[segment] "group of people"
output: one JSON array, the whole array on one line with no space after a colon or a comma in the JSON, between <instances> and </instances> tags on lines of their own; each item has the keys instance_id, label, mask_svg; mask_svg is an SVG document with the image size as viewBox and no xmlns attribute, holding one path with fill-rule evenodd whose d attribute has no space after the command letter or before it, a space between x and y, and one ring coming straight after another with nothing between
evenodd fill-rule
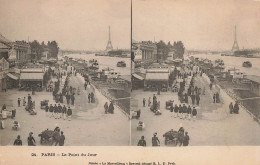
<instances>
[{"instance_id":1,"label":"group of people","mask_svg":"<svg viewBox=\"0 0 260 165\"><path fill-rule=\"evenodd\" d=\"M61 129L58 127L57 126L54 130L54 132L52 138L52 144L50 145L55 145L55 146L59 145L60 146L64 146L65 140L64 132L59 130ZM36 141L34 137L33 136L33 132L30 132L28 138L27 137L27 142L28 146L36 146ZM22 140L21 139L20 135L18 135L13 144L15 146L22 146L23 144Z\"/></svg>"},{"instance_id":2,"label":"group of people","mask_svg":"<svg viewBox=\"0 0 260 165\"><path fill-rule=\"evenodd\" d=\"M114 112L114 106L112 102L111 100L109 107L107 102L104 104L105 114L109 113L113 114Z\"/></svg>"},{"instance_id":3,"label":"group of people","mask_svg":"<svg viewBox=\"0 0 260 165\"><path fill-rule=\"evenodd\" d=\"M197 111L195 107L192 108L189 104L187 108L186 104L181 105L180 103L179 105L179 107L176 103L174 107L172 105L170 108L170 112L174 113L174 115L173 115L175 118L178 117L181 119L186 119L186 118L190 120L192 117L194 121L195 120L196 120L197 115Z\"/></svg>"},{"instance_id":4,"label":"group of people","mask_svg":"<svg viewBox=\"0 0 260 165\"><path fill-rule=\"evenodd\" d=\"M180 139L182 140L178 139L180 142L181 140L180 145L181 147L181 145L186 146L190 145L189 144L190 138L187 131L184 136L184 128L182 127L180 127L179 131L178 129L178 134L183 134L182 138L183 136L183 138ZM152 140L152 146L155 147L161 146L160 145L160 141L158 137L157 138L157 133L156 131L153 135ZM143 146L143 147L147 146L147 144L144 136L143 135L139 141L138 140L137 146ZM169 132L174 132L172 128Z\"/></svg>"},{"instance_id":5,"label":"group of people","mask_svg":"<svg viewBox=\"0 0 260 165\"><path fill-rule=\"evenodd\" d=\"M217 92L213 94L213 103L220 103L220 100L219 93Z\"/></svg>"},{"instance_id":6,"label":"group of people","mask_svg":"<svg viewBox=\"0 0 260 165\"><path fill-rule=\"evenodd\" d=\"M229 105L230 114L236 113L234 114L239 114L239 107L238 102L235 102L235 105L233 105L232 101Z\"/></svg>"},{"instance_id":7,"label":"group of people","mask_svg":"<svg viewBox=\"0 0 260 165\"><path fill-rule=\"evenodd\" d=\"M49 116L50 118L53 117L56 119L58 119L63 118L64 120L69 119L67 120L71 121L72 111L73 110L69 107L71 106L68 106L68 109L64 104L63 107L59 104L58 103L58 107L55 103L54 107L51 103L50 106L46 105L45 108L46 116Z\"/></svg>"}]
</instances>

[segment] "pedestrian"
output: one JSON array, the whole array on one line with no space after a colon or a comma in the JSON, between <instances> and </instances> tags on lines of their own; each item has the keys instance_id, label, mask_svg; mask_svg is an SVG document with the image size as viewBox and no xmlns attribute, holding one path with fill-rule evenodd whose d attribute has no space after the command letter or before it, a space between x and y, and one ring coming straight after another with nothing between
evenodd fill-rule
<instances>
[{"instance_id":1,"label":"pedestrian","mask_svg":"<svg viewBox=\"0 0 260 165\"><path fill-rule=\"evenodd\" d=\"M144 140L144 136L142 136L140 140L138 142L137 146L141 146L145 147L146 145L146 141Z\"/></svg>"},{"instance_id":2,"label":"pedestrian","mask_svg":"<svg viewBox=\"0 0 260 165\"><path fill-rule=\"evenodd\" d=\"M91 98L91 96L89 92L88 97L88 101L90 104Z\"/></svg>"},{"instance_id":3,"label":"pedestrian","mask_svg":"<svg viewBox=\"0 0 260 165\"><path fill-rule=\"evenodd\" d=\"M64 121L66 119L67 111L67 109L65 105L63 105L62 112Z\"/></svg>"},{"instance_id":4,"label":"pedestrian","mask_svg":"<svg viewBox=\"0 0 260 165\"><path fill-rule=\"evenodd\" d=\"M233 111L235 114L239 114L239 106L237 101L234 106Z\"/></svg>"},{"instance_id":5,"label":"pedestrian","mask_svg":"<svg viewBox=\"0 0 260 165\"><path fill-rule=\"evenodd\" d=\"M105 114L107 114L108 110L108 105L107 101L104 105Z\"/></svg>"},{"instance_id":6,"label":"pedestrian","mask_svg":"<svg viewBox=\"0 0 260 165\"><path fill-rule=\"evenodd\" d=\"M143 107L145 107L145 102L146 102L145 98L143 98Z\"/></svg>"},{"instance_id":7,"label":"pedestrian","mask_svg":"<svg viewBox=\"0 0 260 165\"><path fill-rule=\"evenodd\" d=\"M114 106L111 100L108 110L108 112L112 114L114 113Z\"/></svg>"},{"instance_id":8,"label":"pedestrian","mask_svg":"<svg viewBox=\"0 0 260 165\"><path fill-rule=\"evenodd\" d=\"M183 116L183 108L180 103L179 108L179 115L178 115L180 118L181 120Z\"/></svg>"},{"instance_id":9,"label":"pedestrian","mask_svg":"<svg viewBox=\"0 0 260 165\"><path fill-rule=\"evenodd\" d=\"M184 100L187 105L188 103L188 94L186 92L184 95Z\"/></svg>"},{"instance_id":10,"label":"pedestrian","mask_svg":"<svg viewBox=\"0 0 260 165\"><path fill-rule=\"evenodd\" d=\"M62 118L62 107L59 103L58 105L58 119L61 118Z\"/></svg>"},{"instance_id":11,"label":"pedestrian","mask_svg":"<svg viewBox=\"0 0 260 165\"><path fill-rule=\"evenodd\" d=\"M175 104L174 111L174 116L175 118L178 117L179 107L178 108L177 104Z\"/></svg>"},{"instance_id":12,"label":"pedestrian","mask_svg":"<svg viewBox=\"0 0 260 165\"><path fill-rule=\"evenodd\" d=\"M45 109L46 116L48 116L49 108L48 104L47 106L46 104Z\"/></svg>"},{"instance_id":13,"label":"pedestrian","mask_svg":"<svg viewBox=\"0 0 260 165\"><path fill-rule=\"evenodd\" d=\"M210 84L209 87L210 85L210 90L212 90L212 88L213 84L211 82Z\"/></svg>"},{"instance_id":14,"label":"pedestrian","mask_svg":"<svg viewBox=\"0 0 260 165\"><path fill-rule=\"evenodd\" d=\"M54 117L54 108L52 104L50 104L49 113L49 117L51 117L49 118Z\"/></svg>"},{"instance_id":15,"label":"pedestrian","mask_svg":"<svg viewBox=\"0 0 260 165\"><path fill-rule=\"evenodd\" d=\"M216 96L216 103L220 103L219 93L217 91Z\"/></svg>"},{"instance_id":16,"label":"pedestrian","mask_svg":"<svg viewBox=\"0 0 260 165\"><path fill-rule=\"evenodd\" d=\"M157 136L157 133L154 133L152 139L152 146L160 146L160 142Z\"/></svg>"},{"instance_id":17,"label":"pedestrian","mask_svg":"<svg viewBox=\"0 0 260 165\"><path fill-rule=\"evenodd\" d=\"M197 106L199 106L200 98L199 94L197 94L196 97L196 102Z\"/></svg>"},{"instance_id":18,"label":"pedestrian","mask_svg":"<svg viewBox=\"0 0 260 165\"><path fill-rule=\"evenodd\" d=\"M16 138L13 144L13 145L18 146L22 146L22 140L20 138L20 134L19 136L18 134L17 139Z\"/></svg>"},{"instance_id":19,"label":"pedestrian","mask_svg":"<svg viewBox=\"0 0 260 165\"><path fill-rule=\"evenodd\" d=\"M75 97L73 93L71 96L71 104L74 106Z\"/></svg>"},{"instance_id":20,"label":"pedestrian","mask_svg":"<svg viewBox=\"0 0 260 165\"><path fill-rule=\"evenodd\" d=\"M12 117L10 118L15 118L16 114L16 109L13 109L12 112Z\"/></svg>"},{"instance_id":21,"label":"pedestrian","mask_svg":"<svg viewBox=\"0 0 260 165\"><path fill-rule=\"evenodd\" d=\"M32 100L32 96L31 98L30 94L28 94L28 103Z\"/></svg>"},{"instance_id":22,"label":"pedestrian","mask_svg":"<svg viewBox=\"0 0 260 165\"><path fill-rule=\"evenodd\" d=\"M33 132L30 132L29 135L28 139L27 137L28 146L36 146L36 143L34 137L32 136L33 134Z\"/></svg>"},{"instance_id":23,"label":"pedestrian","mask_svg":"<svg viewBox=\"0 0 260 165\"><path fill-rule=\"evenodd\" d=\"M154 93L153 98L153 104L154 106L157 102L157 98Z\"/></svg>"},{"instance_id":24,"label":"pedestrian","mask_svg":"<svg viewBox=\"0 0 260 165\"><path fill-rule=\"evenodd\" d=\"M185 134L183 142L183 146L188 146L189 145L189 141L190 139L188 133L189 132L185 132Z\"/></svg>"},{"instance_id":25,"label":"pedestrian","mask_svg":"<svg viewBox=\"0 0 260 165\"><path fill-rule=\"evenodd\" d=\"M196 119L197 113L197 109L196 111L195 107L193 107L192 114L194 122Z\"/></svg>"},{"instance_id":26,"label":"pedestrian","mask_svg":"<svg viewBox=\"0 0 260 165\"><path fill-rule=\"evenodd\" d=\"M68 92L67 93L66 97L67 103L68 106L70 103L70 96Z\"/></svg>"},{"instance_id":27,"label":"pedestrian","mask_svg":"<svg viewBox=\"0 0 260 165\"><path fill-rule=\"evenodd\" d=\"M187 114L187 107L184 103L183 105L183 109L182 107L183 111L183 119L185 119Z\"/></svg>"},{"instance_id":28,"label":"pedestrian","mask_svg":"<svg viewBox=\"0 0 260 165\"><path fill-rule=\"evenodd\" d=\"M54 106L54 118L57 119L58 117L58 108L56 104Z\"/></svg>"},{"instance_id":29,"label":"pedestrian","mask_svg":"<svg viewBox=\"0 0 260 165\"><path fill-rule=\"evenodd\" d=\"M195 95L193 94L190 96L192 101L192 105L196 104L195 103Z\"/></svg>"},{"instance_id":30,"label":"pedestrian","mask_svg":"<svg viewBox=\"0 0 260 165\"><path fill-rule=\"evenodd\" d=\"M18 107L20 107L21 100L22 99L18 98Z\"/></svg>"},{"instance_id":31,"label":"pedestrian","mask_svg":"<svg viewBox=\"0 0 260 165\"><path fill-rule=\"evenodd\" d=\"M234 113L233 112L233 105L232 101L229 105L230 114Z\"/></svg>"},{"instance_id":32,"label":"pedestrian","mask_svg":"<svg viewBox=\"0 0 260 165\"><path fill-rule=\"evenodd\" d=\"M148 100L148 105L150 108L151 104L151 97L149 97Z\"/></svg>"},{"instance_id":33,"label":"pedestrian","mask_svg":"<svg viewBox=\"0 0 260 165\"><path fill-rule=\"evenodd\" d=\"M191 110L192 112L190 105L189 105L187 109L188 118L190 121L191 117Z\"/></svg>"},{"instance_id":34,"label":"pedestrian","mask_svg":"<svg viewBox=\"0 0 260 165\"><path fill-rule=\"evenodd\" d=\"M72 110L69 106L68 108L67 114L68 116L68 120L71 121L72 111Z\"/></svg>"},{"instance_id":35,"label":"pedestrian","mask_svg":"<svg viewBox=\"0 0 260 165\"><path fill-rule=\"evenodd\" d=\"M95 101L94 97L94 93L92 91L90 95L91 97L91 103L94 103L94 99Z\"/></svg>"},{"instance_id":36,"label":"pedestrian","mask_svg":"<svg viewBox=\"0 0 260 165\"><path fill-rule=\"evenodd\" d=\"M216 94L214 92L213 99L213 103L216 103Z\"/></svg>"},{"instance_id":37,"label":"pedestrian","mask_svg":"<svg viewBox=\"0 0 260 165\"><path fill-rule=\"evenodd\" d=\"M63 103L63 97L62 93L59 94L60 102L61 103Z\"/></svg>"},{"instance_id":38,"label":"pedestrian","mask_svg":"<svg viewBox=\"0 0 260 165\"><path fill-rule=\"evenodd\" d=\"M59 146L64 146L65 138L63 131L61 131L61 135L59 141Z\"/></svg>"},{"instance_id":39,"label":"pedestrian","mask_svg":"<svg viewBox=\"0 0 260 165\"><path fill-rule=\"evenodd\" d=\"M23 106L26 106L26 97L24 97L23 100Z\"/></svg>"},{"instance_id":40,"label":"pedestrian","mask_svg":"<svg viewBox=\"0 0 260 165\"><path fill-rule=\"evenodd\" d=\"M173 105L171 105L170 108L171 115L173 113L173 109L174 109ZM172 118L172 115L171 116Z\"/></svg>"},{"instance_id":41,"label":"pedestrian","mask_svg":"<svg viewBox=\"0 0 260 165\"><path fill-rule=\"evenodd\" d=\"M84 85L85 91L87 87L87 85L86 81Z\"/></svg>"}]
</instances>

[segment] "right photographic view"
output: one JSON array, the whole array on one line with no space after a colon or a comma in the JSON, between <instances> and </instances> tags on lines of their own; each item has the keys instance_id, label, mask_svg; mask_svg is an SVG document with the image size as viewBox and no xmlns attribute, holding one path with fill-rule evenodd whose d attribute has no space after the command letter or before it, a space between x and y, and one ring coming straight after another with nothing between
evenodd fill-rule
<instances>
[{"instance_id":1,"label":"right photographic view","mask_svg":"<svg viewBox=\"0 0 260 165\"><path fill-rule=\"evenodd\" d=\"M130 118L131 116L131 146L231 146L260 145L260 69L260 1L254 0L197 0L193 1L169 0L132 0L132 85Z\"/></svg>"}]
</instances>

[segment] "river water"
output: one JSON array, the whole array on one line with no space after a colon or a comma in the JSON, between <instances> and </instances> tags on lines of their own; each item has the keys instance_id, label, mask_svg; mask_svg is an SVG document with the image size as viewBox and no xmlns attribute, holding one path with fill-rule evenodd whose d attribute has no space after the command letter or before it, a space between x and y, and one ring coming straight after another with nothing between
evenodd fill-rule
<instances>
[{"instance_id":1,"label":"river water","mask_svg":"<svg viewBox=\"0 0 260 165\"><path fill-rule=\"evenodd\" d=\"M249 58L239 57L225 56L221 56L221 54L197 54L193 55L190 56L192 56L204 59L206 59L206 58L212 61L213 62L217 59L222 59L224 62L225 66L225 70L232 69L230 68L235 68L244 73L247 75L253 75L260 76L260 58ZM250 68L241 67L244 61L249 61L252 63L252 67Z\"/></svg>"},{"instance_id":2,"label":"river water","mask_svg":"<svg viewBox=\"0 0 260 165\"><path fill-rule=\"evenodd\" d=\"M87 61L94 59L96 59L98 61L99 65L99 70L106 68L109 68L107 67L114 69L114 71L119 72L121 76L122 75L130 75L131 71L130 66L131 68L131 59L129 58L110 57L108 56L95 56L95 54L71 54L67 55L64 56L66 56L79 59L79 58L83 59ZM117 62L119 62L120 61L125 61L126 65L126 67L117 67Z\"/></svg>"}]
</instances>

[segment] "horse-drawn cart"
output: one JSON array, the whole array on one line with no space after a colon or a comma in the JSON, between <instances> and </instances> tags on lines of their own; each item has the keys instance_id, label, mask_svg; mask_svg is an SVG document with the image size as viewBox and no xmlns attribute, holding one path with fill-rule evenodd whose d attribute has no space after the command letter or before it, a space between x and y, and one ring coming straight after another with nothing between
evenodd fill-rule
<instances>
[{"instance_id":1,"label":"horse-drawn cart","mask_svg":"<svg viewBox=\"0 0 260 165\"><path fill-rule=\"evenodd\" d=\"M41 132L38 136L41 137L40 142L41 144L45 144L52 145L53 141L54 133L54 131L50 130L47 129L47 130Z\"/></svg>"},{"instance_id":2,"label":"horse-drawn cart","mask_svg":"<svg viewBox=\"0 0 260 165\"><path fill-rule=\"evenodd\" d=\"M184 136L183 132L179 132L171 130L169 131L164 134L163 133L163 137L165 137L165 145L168 146L177 146L179 143L179 146L181 146L183 142L184 138Z\"/></svg>"}]
</instances>

